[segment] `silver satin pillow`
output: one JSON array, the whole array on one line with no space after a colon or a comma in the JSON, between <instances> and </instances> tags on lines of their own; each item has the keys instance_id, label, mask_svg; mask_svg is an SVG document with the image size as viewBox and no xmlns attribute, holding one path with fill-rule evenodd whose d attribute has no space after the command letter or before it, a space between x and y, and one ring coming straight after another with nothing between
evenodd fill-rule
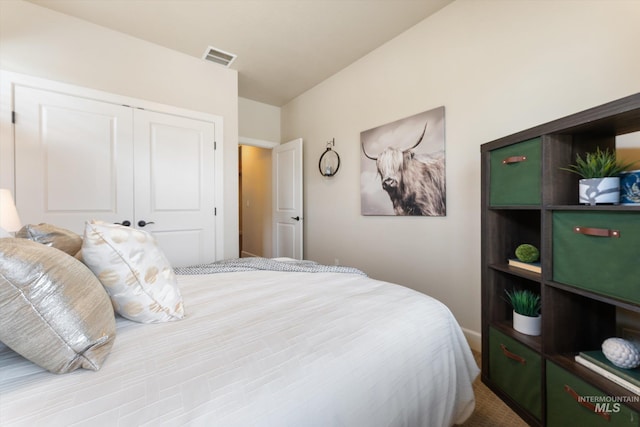
<instances>
[{"instance_id":1,"label":"silver satin pillow","mask_svg":"<svg viewBox=\"0 0 640 427\"><path fill-rule=\"evenodd\" d=\"M29 239L42 244L56 248L69 254L75 256L81 248L82 244L82 237L76 233L71 231L51 224L42 223L40 224L29 224L24 226L16 233L16 237Z\"/></svg>"},{"instance_id":2,"label":"silver satin pillow","mask_svg":"<svg viewBox=\"0 0 640 427\"><path fill-rule=\"evenodd\" d=\"M67 373L79 368L99 370L112 348L116 332L114 312L109 298L101 284L86 266L73 257L59 250L26 239L4 238L0 240L0 340L15 351L38 365L54 373Z\"/></svg>"}]
</instances>

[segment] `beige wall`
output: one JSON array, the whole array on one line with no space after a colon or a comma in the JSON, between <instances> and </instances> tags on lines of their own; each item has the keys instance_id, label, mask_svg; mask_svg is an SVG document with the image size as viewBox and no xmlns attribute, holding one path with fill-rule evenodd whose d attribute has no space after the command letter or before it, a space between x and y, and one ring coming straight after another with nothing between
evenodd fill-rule
<instances>
[{"instance_id":1,"label":"beige wall","mask_svg":"<svg viewBox=\"0 0 640 427\"><path fill-rule=\"evenodd\" d=\"M238 121L237 72L74 18L19 0L0 0L0 68L11 71L131 97L221 116L224 121L224 211L225 257L238 256L238 175L237 171Z\"/></svg>"},{"instance_id":2,"label":"beige wall","mask_svg":"<svg viewBox=\"0 0 640 427\"><path fill-rule=\"evenodd\" d=\"M276 143L281 143L281 108L251 100L244 98L239 98L238 102L239 116L239 134L241 138L245 138Z\"/></svg>"},{"instance_id":3,"label":"beige wall","mask_svg":"<svg viewBox=\"0 0 640 427\"><path fill-rule=\"evenodd\" d=\"M480 144L490 140L640 91L640 58L637 54L640 37L640 1L548 1L458 0L296 99L282 108L283 139L305 138L305 257L324 263L340 262L362 268L372 277L403 284L436 297L449 306L475 345L479 346L480 310ZM360 215L360 131L441 106L446 106L447 217L364 217ZM334 137L343 163L338 174L330 179L320 177L316 164L328 140Z\"/></svg>"}]
</instances>

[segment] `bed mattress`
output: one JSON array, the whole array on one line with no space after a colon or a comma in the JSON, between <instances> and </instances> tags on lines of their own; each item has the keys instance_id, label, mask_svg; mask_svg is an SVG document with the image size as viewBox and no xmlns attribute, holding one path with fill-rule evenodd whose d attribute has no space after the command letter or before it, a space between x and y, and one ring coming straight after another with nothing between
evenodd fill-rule
<instances>
[{"instance_id":1,"label":"bed mattress","mask_svg":"<svg viewBox=\"0 0 640 427\"><path fill-rule=\"evenodd\" d=\"M444 304L416 291L356 274L252 271L203 275L178 276L187 317L179 321L157 324L141 324L117 317L117 336L111 352L100 371L79 370L59 376L45 371L0 344L0 426L160 426L354 426L445 426L464 421L473 412L474 398L471 384L479 371L456 320Z\"/></svg>"}]
</instances>

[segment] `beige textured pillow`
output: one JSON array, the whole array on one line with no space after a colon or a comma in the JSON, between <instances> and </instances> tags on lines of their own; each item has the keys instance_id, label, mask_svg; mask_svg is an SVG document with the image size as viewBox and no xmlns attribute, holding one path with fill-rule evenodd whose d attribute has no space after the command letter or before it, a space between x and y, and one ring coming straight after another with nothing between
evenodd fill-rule
<instances>
[{"instance_id":1,"label":"beige textured pillow","mask_svg":"<svg viewBox=\"0 0 640 427\"><path fill-rule=\"evenodd\" d=\"M113 308L106 293L100 283L87 267L71 256L59 250L26 239L0 238L0 340L15 351L40 366L54 373L67 373L79 368L99 370L112 347L116 329Z\"/></svg>"},{"instance_id":2,"label":"beige textured pillow","mask_svg":"<svg viewBox=\"0 0 640 427\"><path fill-rule=\"evenodd\" d=\"M117 313L131 320L143 323L164 322L178 320L184 317L183 301L178 286L175 274L172 267L151 234L144 231L113 224L92 221L86 223L82 252L83 261L94 273L102 283L110 297Z\"/></svg>"},{"instance_id":3,"label":"beige textured pillow","mask_svg":"<svg viewBox=\"0 0 640 427\"><path fill-rule=\"evenodd\" d=\"M82 242L82 237L72 231L50 224L42 223L40 224L28 224L23 227L16 233L16 237L29 239L42 244L56 248L69 254L75 256L81 248Z\"/></svg>"}]
</instances>

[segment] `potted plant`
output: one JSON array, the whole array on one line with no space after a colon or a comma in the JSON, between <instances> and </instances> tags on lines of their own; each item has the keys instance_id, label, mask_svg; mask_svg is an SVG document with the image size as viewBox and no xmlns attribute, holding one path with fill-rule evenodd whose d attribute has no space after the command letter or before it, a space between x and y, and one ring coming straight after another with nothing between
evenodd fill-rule
<instances>
[{"instance_id":1,"label":"potted plant","mask_svg":"<svg viewBox=\"0 0 640 427\"><path fill-rule=\"evenodd\" d=\"M511 292L505 290L509 302L513 309L513 329L524 334L535 336L540 335L541 331L541 317L540 313L541 307L541 296L528 290L515 290Z\"/></svg>"},{"instance_id":2,"label":"potted plant","mask_svg":"<svg viewBox=\"0 0 640 427\"><path fill-rule=\"evenodd\" d=\"M584 158L577 154L575 163L566 168L560 168L563 170L578 174L582 177L579 182L579 203L593 205L600 203L609 203L618 204L620 199L620 182L619 173L631 167L636 162L624 163L617 160L615 151L611 151L607 149L603 151L598 147L595 152L586 153Z\"/></svg>"}]
</instances>

